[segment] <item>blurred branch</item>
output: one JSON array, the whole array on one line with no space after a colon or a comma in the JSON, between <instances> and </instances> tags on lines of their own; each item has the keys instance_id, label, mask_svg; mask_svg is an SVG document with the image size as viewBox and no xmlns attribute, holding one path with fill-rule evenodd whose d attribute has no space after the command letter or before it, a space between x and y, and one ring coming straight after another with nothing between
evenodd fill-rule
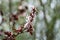
<instances>
[{"instance_id":1,"label":"blurred branch","mask_svg":"<svg viewBox=\"0 0 60 40\"><path fill-rule=\"evenodd\" d=\"M9 20L12 13L12 0L9 0L9 11L10 15L9 13ZM15 22L13 22L13 26L9 28L14 32L13 28L14 30L15 28ZM9 21L9 27L10 25L10 19Z\"/></svg>"},{"instance_id":2,"label":"blurred branch","mask_svg":"<svg viewBox=\"0 0 60 40\"><path fill-rule=\"evenodd\" d=\"M12 13L12 0L9 0L9 12Z\"/></svg>"},{"instance_id":3,"label":"blurred branch","mask_svg":"<svg viewBox=\"0 0 60 40\"><path fill-rule=\"evenodd\" d=\"M0 6L0 10L3 10L3 0L0 0L1 2Z\"/></svg>"},{"instance_id":4,"label":"blurred branch","mask_svg":"<svg viewBox=\"0 0 60 40\"><path fill-rule=\"evenodd\" d=\"M50 8L51 1L52 3L52 0L51 0L46 0L49 2L47 3Z\"/></svg>"},{"instance_id":5,"label":"blurred branch","mask_svg":"<svg viewBox=\"0 0 60 40\"><path fill-rule=\"evenodd\" d=\"M54 38L54 31L53 33L55 23L57 18L58 17L54 16L49 24L48 29L46 32L47 40L53 40Z\"/></svg>"},{"instance_id":6,"label":"blurred branch","mask_svg":"<svg viewBox=\"0 0 60 40\"><path fill-rule=\"evenodd\" d=\"M40 0L40 3L43 8L44 18L47 28L46 34L47 38L47 40L53 40L54 38L54 32L53 34L54 27L57 17L55 16L53 17L50 23L47 22L45 10L45 6L42 2L42 0ZM52 0L50 0L49 5L50 7L50 4Z\"/></svg>"},{"instance_id":7,"label":"blurred branch","mask_svg":"<svg viewBox=\"0 0 60 40\"><path fill-rule=\"evenodd\" d=\"M46 18L45 7L45 6L42 2L42 0L40 0L40 5L43 7L44 19L45 22L47 27L48 27L48 23Z\"/></svg>"}]
</instances>

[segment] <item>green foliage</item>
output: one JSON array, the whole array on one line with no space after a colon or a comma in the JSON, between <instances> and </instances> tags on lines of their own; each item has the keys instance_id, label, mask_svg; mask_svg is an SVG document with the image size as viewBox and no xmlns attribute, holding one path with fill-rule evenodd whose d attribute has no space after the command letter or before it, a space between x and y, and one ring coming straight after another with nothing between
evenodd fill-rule
<instances>
[{"instance_id":1,"label":"green foliage","mask_svg":"<svg viewBox=\"0 0 60 40\"><path fill-rule=\"evenodd\" d=\"M25 33L19 34L16 38L16 40L32 40L32 36L28 33L26 31Z\"/></svg>"}]
</instances>

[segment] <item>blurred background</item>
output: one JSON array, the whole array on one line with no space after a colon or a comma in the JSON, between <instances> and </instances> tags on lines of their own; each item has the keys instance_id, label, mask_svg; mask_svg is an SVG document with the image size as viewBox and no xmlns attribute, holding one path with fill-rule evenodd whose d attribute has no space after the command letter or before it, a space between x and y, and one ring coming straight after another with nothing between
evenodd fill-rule
<instances>
[{"instance_id":1,"label":"blurred background","mask_svg":"<svg viewBox=\"0 0 60 40\"><path fill-rule=\"evenodd\" d=\"M10 32L10 28L8 27L11 27L7 24L9 24L8 18L9 19L8 15L9 17L9 14L14 13L19 9L17 8L21 5L26 6L28 6L28 9L26 13L29 14L30 10L31 12L31 7L34 6L36 7L36 15L34 19L33 24L34 31L33 35L30 35L30 34L26 32L21 34L16 37L16 40L60 40L60 0L0 0L0 10L2 10L4 15L3 17L8 21L4 22L1 26L0 24L0 30L2 27L2 25L6 26L2 29L9 30ZM17 22L18 23L15 25L17 29L17 26L19 26L19 23ZM2 40L3 36L0 36L0 40ZM25 21L27 19L23 20L25 19L21 20L22 21ZM19 20L19 22L20 22L20 21ZM21 22L21 23L22 23L23 22Z\"/></svg>"}]
</instances>

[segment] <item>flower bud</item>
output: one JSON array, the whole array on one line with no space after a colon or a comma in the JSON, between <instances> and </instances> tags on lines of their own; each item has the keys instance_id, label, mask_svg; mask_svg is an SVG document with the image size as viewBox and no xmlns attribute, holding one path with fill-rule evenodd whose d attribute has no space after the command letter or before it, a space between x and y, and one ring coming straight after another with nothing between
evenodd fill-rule
<instances>
[{"instance_id":1,"label":"flower bud","mask_svg":"<svg viewBox=\"0 0 60 40\"><path fill-rule=\"evenodd\" d=\"M11 36L12 35L11 32L4 32L5 35Z\"/></svg>"}]
</instances>

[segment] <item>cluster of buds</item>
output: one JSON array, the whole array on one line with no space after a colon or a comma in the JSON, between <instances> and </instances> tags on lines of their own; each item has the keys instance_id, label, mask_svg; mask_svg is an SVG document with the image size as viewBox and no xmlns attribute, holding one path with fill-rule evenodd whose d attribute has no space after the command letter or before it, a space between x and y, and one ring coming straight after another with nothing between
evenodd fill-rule
<instances>
[{"instance_id":1,"label":"cluster of buds","mask_svg":"<svg viewBox=\"0 0 60 40\"><path fill-rule=\"evenodd\" d=\"M25 23L24 27L28 33L29 32L32 36L34 30L32 24L32 22L34 18L36 10L34 6L32 9L32 13L31 11L30 16L28 16L28 20L26 24Z\"/></svg>"},{"instance_id":2,"label":"cluster of buds","mask_svg":"<svg viewBox=\"0 0 60 40\"><path fill-rule=\"evenodd\" d=\"M24 13L24 11L25 13L28 8L27 6L19 6L18 9L17 13L13 13L10 15L10 19L8 20L13 21L17 20L16 21L18 20L18 16L21 15L25 14Z\"/></svg>"},{"instance_id":3,"label":"cluster of buds","mask_svg":"<svg viewBox=\"0 0 60 40\"><path fill-rule=\"evenodd\" d=\"M18 9L18 15L20 15L24 13L24 11L25 13L28 8L27 6L19 6Z\"/></svg>"},{"instance_id":4,"label":"cluster of buds","mask_svg":"<svg viewBox=\"0 0 60 40\"><path fill-rule=\"evenodd\" d=\"M4 31L5 37L3 40L15 40L15 35L11 32L7 32L9 31L5 32Z\"/></svg>"},{"instance_id":5,"label":"cluster of buds","mask_svg":"<svg viewBox=\"0 0 60 40\"><path fill-rule=\"evenodd\" d=\"M18 20L18 16L13 14L12 14L10 18L10 21Z\"/></svg>"},{"instance_id":6,"label":"cluster of buds","mask_svg":"<svg viewBox=\"0 0 60 40\"><path fill-rule=\"evenodd\" d=\"M32 36L34 30L33 27L32 23L36 12L36 8L34 7L33 7L31 12L29 16L26 18L28 18L28 22L27 20L26 24L24 24L24 25L19 27L18 29L14 29L14 32L18 34L16 36L14 33L10 32L4 32L5 36L6 34L5 39L2 40L15 40L15 37L21 33L25 32L29 32ZM24 10L29 8L26 6L25 5L25 9L21 9L20 8L19 13L15 14L12 14L10 17L10 21L15 22L13 21L18 20L18 16L20 15L17 14L21 13L20 14L26 11Z\"/></svg>"},{"instance_id":7,"label":"cluster of buds","mask_svg":"<svg viewBox=\"0 0 60 40\"><path fill-rule=\"evenodd\" d=\"M17 34L22 33L23 33L23 26L21 26L16 30L15 31Z\"/></svg>"},{"instance_id":8,"label":"cluster of buds","mask_svg":"<svg viewBox=\"0 0 60 40\"><path fill-rule=\"evenodd\" d=\"M21 26L16 30L15 28L15 32L17 32L17 34L22 33L23 33L23 31L29 32L32 36L34 30L32 24L36 11L36 9L37 8L33 7L31 12L30 15L29 15L27 20L28 20L25 25L21 27Z\"/></svg>"}]
</instances>

